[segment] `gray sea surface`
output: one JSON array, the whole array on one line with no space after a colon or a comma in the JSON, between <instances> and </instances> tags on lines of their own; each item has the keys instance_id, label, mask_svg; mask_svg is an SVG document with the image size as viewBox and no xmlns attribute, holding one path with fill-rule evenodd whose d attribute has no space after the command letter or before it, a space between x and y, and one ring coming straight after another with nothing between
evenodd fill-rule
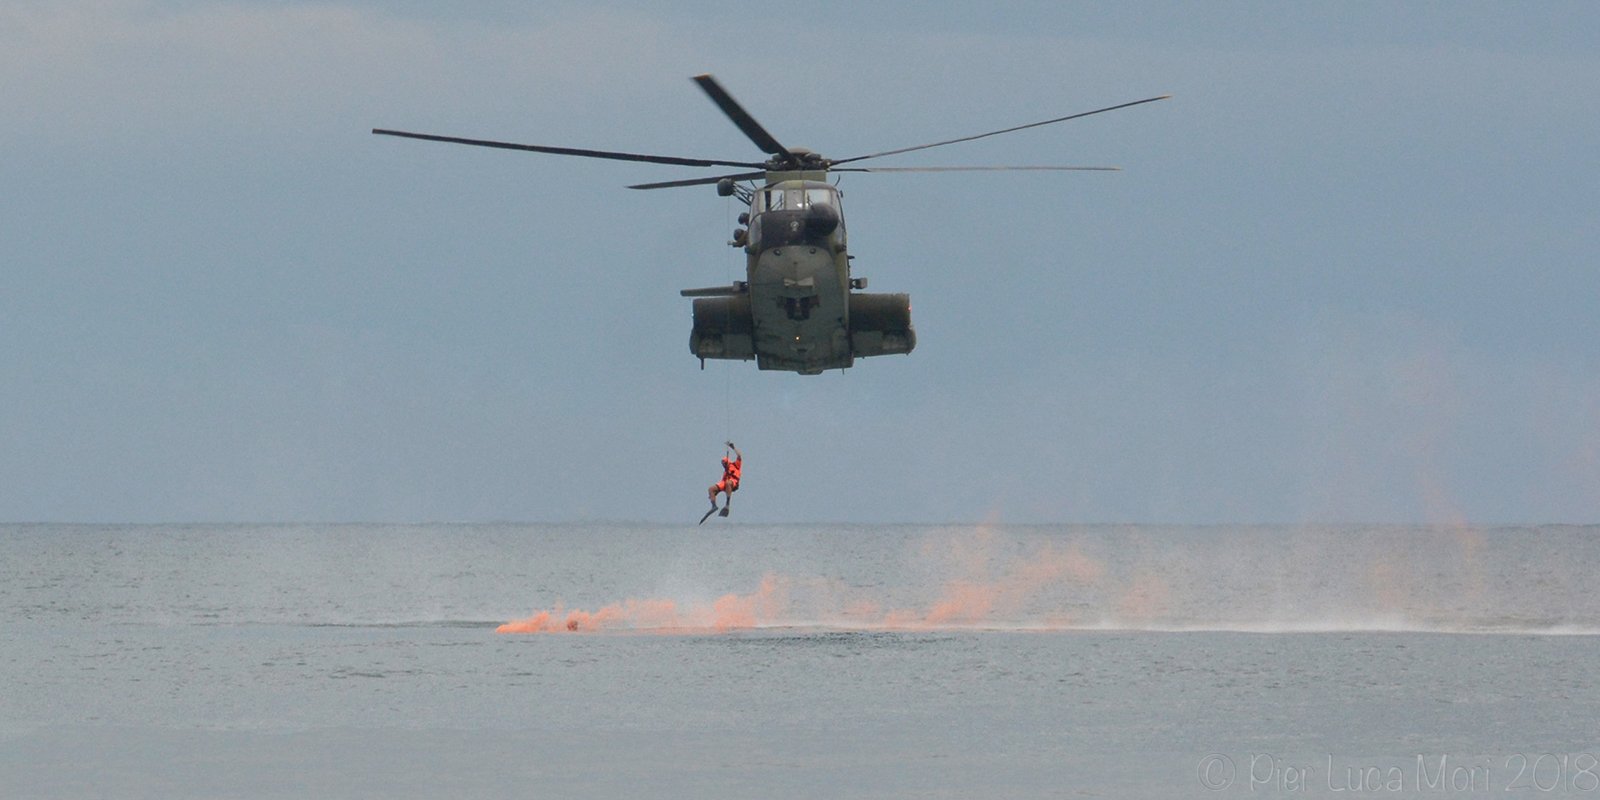
<instances>
[{"instance_id":1,"label":"gray sea surface","mask_svg":"<svg viewBox=\"0 0 1600 800\"><path fill-rule=\"evenodd\" d=\"M1600 527L1303 527L741 525L735 517L694 525L0 525L0 798L561 797L1600 797Z\"/></svg>"}]
</instances>

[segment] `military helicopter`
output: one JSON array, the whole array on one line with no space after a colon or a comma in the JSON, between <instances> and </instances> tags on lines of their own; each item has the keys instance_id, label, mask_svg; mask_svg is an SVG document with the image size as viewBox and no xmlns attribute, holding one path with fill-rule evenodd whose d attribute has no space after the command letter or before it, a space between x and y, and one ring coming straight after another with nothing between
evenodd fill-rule
<instances>
[{"instance_id":1,"label":"military helicopter","mask_svg":"<svg viewBox=\"0 0 1600 800\"><path fill-rule=\"evenodd\" d=\"M756 121L709 73L692 78L717 106L769 158L764 161L716 160L513 143L379 129L372 134L540 153L697 167L737 167L746 172L632 185L627 188L646 190L715 184L719 196L733 196L748 205L729 244L746 252L746 279L727 286L682 290L682 296L694 298L690 351L704 363L706 359L756 360L759 369L812 374L851 367L855 358L910 353L916 345L908 294L865 293L867 278L852 277L839 189L827 180L828 173L989 171L1002 170L1117 170L1113 167L1051 166L847 167L841 165L979 139L1167 99L1165 95L974 135L834 160L804 148L785 146Z\"/></svg>"}]
</instances>

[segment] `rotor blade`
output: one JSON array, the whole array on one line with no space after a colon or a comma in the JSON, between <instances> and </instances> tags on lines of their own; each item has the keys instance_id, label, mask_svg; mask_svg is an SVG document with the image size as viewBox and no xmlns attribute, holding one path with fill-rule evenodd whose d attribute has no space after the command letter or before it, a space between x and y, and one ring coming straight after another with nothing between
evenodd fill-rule
<instances>
[{"instance_id":1,"label":"rotor blade","mask_svg":"<svg viewBox=\"0 0 1600 800\"><path fill-rule=\"evenodd\" d=\"M792 159L793 155L768 132L709 74L702 74L692 78L711 99L750 140L764 152Z\"/></svg>"},{"instance_id":2,"label":"rotor blade","mask_svg":"<svg viewBox=\"0 0 1600 800\"><path fill-rule=\"evenodd\" d=\"M701 159L558 147L522 144L434 135L383 129L372 129L373 134L432 141L553 154L617 160L703 167L721 166L764 168L763 163Z\"/></svg>"},{"instance_id":3,"label":"rotor blade","mask_svg":"<svg viewBox=\"0 0 1600 800\"><path fill-rule=\"evenodd\" d=\"M631 185L626 188L644 190L714 184L726 178L730 178L738 181L759 179L765 176L766 172L753 172L721 176Z\"/></svg>"},{"instance_id":4,"label":"rotor blade","mask_svg":"<svg viewBox=\"0 0 1600 800\"><path fill-rule=\"evenodd\" d=\"M1155 97L1052 119L979 134L943 141L875 153L832 161L833 165L897 154L968 141L1021 130L1065 121L1170 98L1171 94Z\"/></svg>"},{"instance_id":5,"label":"rotor blade","mask_svg":"<svg viewBox=\"0 0 1600 800\"><path fill-rule=\"evenodd\" d=\"M1024 166L945 166L923 167L871 167L865 168L857 167L835 168L830 172L859 172L864 173L887 172L946 172L969 171L1121 171L1121 167L1107 166L1043 166L1028 165Z\"/></svg>"}]
</instances>

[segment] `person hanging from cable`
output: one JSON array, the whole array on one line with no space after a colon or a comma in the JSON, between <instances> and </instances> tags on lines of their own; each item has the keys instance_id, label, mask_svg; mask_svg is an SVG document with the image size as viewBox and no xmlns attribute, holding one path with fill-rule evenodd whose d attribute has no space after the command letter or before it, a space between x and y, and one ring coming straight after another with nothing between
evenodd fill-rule
<instances>
[{"instance_id":1,"label":"person hanging from cable","mask_svg":"<svg viewBox=\"0 0 1600 800\"><path fill-rule=\"evenodd\" d=\"M731 495L738 490L742 471L742 454L733 442L727 440L726 447L733 452L734 457L731 461L726 452L721 459L723 474L721 480L709 487L708 496L711 507L701 519L701 524L714 512L718 512L717 497L719 493L724 494L726 498L719 514L721 516L728 516L731 503Z\"/></svg>"}]
</instances>

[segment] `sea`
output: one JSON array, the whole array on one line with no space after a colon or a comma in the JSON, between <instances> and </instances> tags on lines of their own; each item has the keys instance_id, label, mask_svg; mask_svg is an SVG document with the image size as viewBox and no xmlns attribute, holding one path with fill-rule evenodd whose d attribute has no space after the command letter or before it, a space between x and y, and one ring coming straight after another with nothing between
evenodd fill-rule
<instances>
[{"instance_id":1,"label":"sea","mask_svg":"<svg viewBox=\"0 0 1600 800\"><path fill-rule=\"evenodd\" d=\"M0 798L727 798L1600 797L1600 528L1576 526L751 525L732 516L698 526L587 522L570 524L0 525Z\"/></svg>"}]
</instances>

